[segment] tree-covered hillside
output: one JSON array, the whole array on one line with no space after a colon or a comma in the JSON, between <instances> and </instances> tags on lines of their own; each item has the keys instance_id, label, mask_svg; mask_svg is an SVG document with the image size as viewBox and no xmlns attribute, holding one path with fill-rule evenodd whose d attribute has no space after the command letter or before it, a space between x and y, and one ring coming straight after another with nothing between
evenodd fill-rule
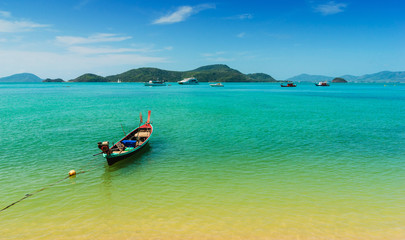
<instances>
[{"instance_id":1,"label":"tree-covered hillside","mask_svg":"<svg viewBox=\"0 0 405 240\"><path fill-rule=\"evenodd\" d=\"M89 73L82 75L75 79L69 81L78 82L107 82L109 81L105 78L104 77Z\"/></svg>"},{"instance_id":2,"label":"tree-covered hillside","mask_svg":"<svg viewBox=\"0 0 405 240\"><path fill-rule=\"evenodd\" d=\"M154 68L143 68L133 69L120 74L103 77L92 74L86 74L69 81L78 82L117 82L119 79L123 82L142 82L159 79L160 80L164 80L168 82L176 82L189 77L196 77L199 82L273 82L277 81L267 74L250 74L246 75L238 71L227 66L227 65L218 64L214 65L205 66L189 71L171 71Z\"/></svg>"},{"instance_id":3,"label":"tree-covered hillside","mask_svg":"<svg viewBox=\"0 0 405 240\"><path fill-rule=\"evenodd\" d=\"M182 74L181 76L181 72L179 72L163 70L156 68L140 68L138 69L134 69L120 74L109 76L106 77L106 80L110 82L114 82L118 81L118 79L122 81L123 82L143 82L151 80L156 80L156 79L168 81L172 82L181 80Z\"/></svg>"},{"instance_id":4,"label":"tree-covered hillside","mask_svg":"<svg viewBox=\"0 0 405 240\"><path fill-rule=\"evenodd\" d=\"M278 81L274 79L274 78L267 74L263 73L257 73L253 74L249 74L247 76L252 79L253 79L258 82L276 82Z\"/></svg>"}]
</instances>

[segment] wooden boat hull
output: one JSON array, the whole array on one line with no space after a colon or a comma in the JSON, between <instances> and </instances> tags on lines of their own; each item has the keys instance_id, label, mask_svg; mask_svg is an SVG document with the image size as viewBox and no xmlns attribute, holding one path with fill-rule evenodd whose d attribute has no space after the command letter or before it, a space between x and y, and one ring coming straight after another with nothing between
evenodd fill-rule
<instances>
[{"instance_id":1,"label":"wooden boat hull","mask_svg":"<svg viewBox=\"0 0 405 240\"><path fill-rule=\"evenodd\" d=\"M296 85L289 86L285 85L281 85L281 87L296 87Z\"/></svg>"},{"instance_id":2,"label":"wooden boat hull","mask_svg":"<svg viewBox=\"0 0 405 240\"><path fill-rule=\"evenodd\" d=\"M129 158L140 152L142 148L146 146L148 143L148 141L132 151L129 152L125 154L122 154L114 156L109 155L105 155L105 157L109 166L113 165L113 164L125 159Z\"/></svg>"},{"instance_id":3,"label":"wooden boat hull","mask_svg":"<svg viewBox=\"0 0 405 240\"><path fill-rule=\"evenodd\" d=\"M153 128L152 124L148 123L145 124L135 129L115 144L109 149L109 154L103 153L103 156L106 158L108 165L112 165L117 162L131 157L137 153L144 147L147 145L153 133ZM130 140L137 139L138 137L138 142L142 143L134 147L129 150L125 151L125 149L129 149L126 147L123 151L119 151L117 146L125 140ZM147 133L147 136L143 134L140 138L140 133ZM139 139L143 139L140 142ZM136 135L138 132L138 136Z\"/></svg>"}]
</instances>

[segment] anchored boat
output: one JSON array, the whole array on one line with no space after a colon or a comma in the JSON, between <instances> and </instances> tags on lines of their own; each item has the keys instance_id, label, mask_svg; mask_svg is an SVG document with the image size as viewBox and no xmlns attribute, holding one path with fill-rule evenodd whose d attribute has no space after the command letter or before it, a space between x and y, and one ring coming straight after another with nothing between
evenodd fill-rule
<instances>
[{"instance_id":1,"label":"anchored boat","mask_svg":"<svg viewBox=\"0 0 405 240\"><path fill-rule=\"evenodd\" d=\"M281 84L281 87L296 87L296 84L292 83L294 82L289 82L285 85Z\"/></svg>"},{"instance_id":2,"label":"anchored boat","mask_svg":"<svg viewBox=\"0 0 405 240\"><path fill-rule=\"evenodd\" d=\"M151 80L149 81L144 83L145 86L166 86L166 82L163 80Z\"/></svg>"},{"instance_id":3,"label":"anchored boat","mask_svg":"<svg viewBox=\"0 0 405 240\"><path fill-rule=\"evenodd\" d=\"M191 78L186 78L180 81L178 81L178 84L183 85L197 85L199 84L197 79L194 77L189 77Z\"/></svg>"},{"instance_id":4,"label":"anchored boat","mask_svg":"<svg viewBox=\"0 0 405 240\"><path fill-rule=\"evenodd\" d=\"M128 158L133 155L146 145L147 145L152 135L153 131L153 127L150 120L151 111L148 111L148 118L146 123L142 125L142 115L140 115L140 126L132 131L116 143L110 148L109 146L109 142L98 142L98 147L102 152L103 155L106 159L109 165L113 164L124 159Z\"/></svg>"},{"instance_id":5,"label":"anchored boat","mask_svg":"<svg viewBox=\"0 0 405 240\"><path fill-rule=\"evenodd\" d=\"M322 81L318 83L315 83L316 86L329 86L329 85L326 81Z\"/></svg>"},{"instance_id":6,"label":"anchored boat","mask_svg":"<svg viewBox=\"0 0 405 240\"><path fill-rule=\"evenodd\" d=\"M225 86L221 83L218 83L214 84L210 84L211 87L223 87Z\"/></svg>"}]
</instances>

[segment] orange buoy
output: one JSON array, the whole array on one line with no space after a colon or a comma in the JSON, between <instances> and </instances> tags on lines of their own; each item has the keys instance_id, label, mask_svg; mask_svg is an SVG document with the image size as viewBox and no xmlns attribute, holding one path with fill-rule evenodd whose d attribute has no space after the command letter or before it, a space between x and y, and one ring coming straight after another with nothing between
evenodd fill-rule
<instances>
[{"instance_id":1,"label":"orange buoy","mask_svg":"<svg viewBox=\"0 0 405 240\"><path fill-rule=\"evenodd\" d=\"M70 172L69 170L69 176L73 176L76 175L76 171L75 170L71 170Z\"/></svg>"}]
</instances>

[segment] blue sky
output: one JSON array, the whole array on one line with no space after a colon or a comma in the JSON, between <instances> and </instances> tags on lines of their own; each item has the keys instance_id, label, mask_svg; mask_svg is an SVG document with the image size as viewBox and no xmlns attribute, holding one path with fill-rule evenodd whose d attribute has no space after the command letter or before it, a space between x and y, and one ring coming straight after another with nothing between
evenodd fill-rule
<instances>
[{"instance_id":1,"label":"blue sky","mask_svg":"<svg viewBox=\"0 0 405 240\"><path fill-rule=\"evenodd\" d=\"M386 70L393 71L405 71L405 0L369 1L339 0L331 1L325 0L211 1L113 0L60 0L56 1L42 0L1 0L0 8L0 77L25 72L33 73L42 78L61 78L68 80L86 73L94 73L104 76L116 74L139 67L155 67L168 70L184 71L211 64L225 64L244 73L267 73L277 79L285 79L302 73L338 76L347 74L360 75Z\"/></svg>"}]
</instances>

